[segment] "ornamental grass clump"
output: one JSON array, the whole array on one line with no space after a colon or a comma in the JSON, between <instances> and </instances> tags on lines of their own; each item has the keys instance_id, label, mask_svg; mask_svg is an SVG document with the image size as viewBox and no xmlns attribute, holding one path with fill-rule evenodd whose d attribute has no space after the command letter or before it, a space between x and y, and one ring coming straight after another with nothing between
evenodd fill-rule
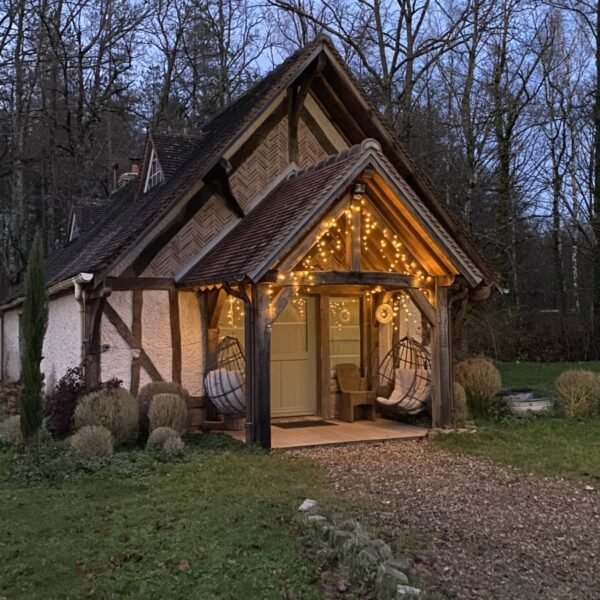
<instances>
[{"instance_id":1,"label":"ornamental grass clump","mask_svg":"<svg viewBox=\"0 0 600 600\"><path fill-rule=\"evenodd\" d=\"M148 439L147 444L147 448L155 446L160 446L162 447L167 440L174 437L179 437L179 433L170 427L158 427L152 431Z\"/></svg>"},{"instance_id":2,"label":"ornamental grass clump","mask_svg":"<svg viewBox=\"0 0 600 600\"><path fill-rule=\"evenodd\" d=\"M467 407L472 416L477 417L481 417L488 416L492 402L497 393L501 390L501 378L500 373L491 361L485 358L470 358L458 364L455 369L455 379L464 389L467 399Z\"/></svg>"},{"instance_id":3,"label":"ornamental grass clump","mask_svg":"<svg viewBox=\"0 0 600 600\"><path fill-rule=\"evenodd\" d=\"M166 454L173 456L180 456L184 453L185 444L179 435L176 437L171 437L166 440L163 445L163 449Z\"/></svg>"},{"instance_id":4,"label":"ornamental grass clump","mask_svg":"<svg viewBox=\"0 0 600 600\"><path fill-rule=\"evenodd\" d=\"M151 401L148 413L150 432L160 427L169 427L181 434L186 430L188 416L187 413L187 405L184 399L178 394L165 393L163 394L156 394Z\"/></svg>"},{"instance_id":5,"label":"ornamental grass clump","mask_svg":"<svg viewBox=\"0 0 600 600\"><path fill-rule=\"evenodd\" d=\"M161 449L166 453L172 456L179 456L184 452L185 445L178 432L170 427L158 427L152 431L148 439L146 447L150 450Z\"/></svg>"},{"instance_id":6,"label":"ornamental grass clump","mask_svg":"<svg viewBox=\"0 0 600 600\"><path fill-rule=\"evenodd\" d=\"M183 398L186 403L186 408L189 396L188 392L179 384L172 382L159 381L146 384L139 392L138 396L139 416L139 437L141 442L145 442L150 432L148 413L150 404L154 396L158 394L176 394Z\"/></svg>"},{"instance_id":7,"label":"ornamental grass clump","mask_svg":"<svg viewBox=\"0 0 600 600\"><path fill-rule=\"evenodd\" d=\"M454 393L454 404L453 411L454 409L453 419L454 425L461 426L459 425L464 425L469 418L469 414L466 394L465 390L461 384L455 381L453 385Z\"/></svg>"},{"instance_id":8,"label":"ornamental grass clump","mask_svg":"<svg viewBox=\"0 0 600 600\"><path fill-rule=\"evenodd\" d=\"M138 425L138 409L137 400L128 392L121 388L103 390L91 393L82 398L75 410L74 416L75 430L87 426L102 426L107 428L112 434L117 445L132 441L136 438Z\"/></svg>"},{"instance_id":9,"label":"ornamental grass clump","mask_svg":"<svg viewBox=\"0 0 600 600\"><path fill-rule=\"evenodd\" d=\"M590 371L571 369L563 372L557 379L555 383L555 387L558 393L560 406L565 415L569 417L586 417L594 415L598 413L598 406L600 399L600 380L596 374Z\"/></svg>"},{"instance_id":10,"label":"ornamental grass clump","mask_svg":"<svg viewBox=\"0 0 600 600\"><path fill-rule=\"evenodd\" d=\"M0 424L0 441L3 443L14 446L21 446L24 442L21 427L21 419L19 415L15 415L7 418L2 422Z\"/></svg>"},{"instance_id":11,"label":"ornamental grass clump","mask_svg":"<svg viewBox=\"0 0 600 600\"><path fill-rule=\"evenodd\" d=\"M76 453L88 457L108 457L112 455L113 451L113 437L110 431L106 427L100 426L83 426L70 440L71 446Z\"/></svg>"}]
</instances>

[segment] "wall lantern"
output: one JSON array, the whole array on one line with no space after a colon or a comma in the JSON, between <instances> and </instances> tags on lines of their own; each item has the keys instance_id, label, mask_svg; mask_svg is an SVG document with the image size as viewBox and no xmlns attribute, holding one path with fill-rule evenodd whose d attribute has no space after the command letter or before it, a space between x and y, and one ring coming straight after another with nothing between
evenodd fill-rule
<instances>
[{"instance_id":1,"label":"wall lantern","mask_svg":"<svg viewBox=\"0 0 600 600\"><path fill-rule=\"evenodd\" d=\"M358 182L354 184L353 193L356 196L361 196L365 194L366 192L366 183L362 182Z\"/></svg>"}]
</instances>

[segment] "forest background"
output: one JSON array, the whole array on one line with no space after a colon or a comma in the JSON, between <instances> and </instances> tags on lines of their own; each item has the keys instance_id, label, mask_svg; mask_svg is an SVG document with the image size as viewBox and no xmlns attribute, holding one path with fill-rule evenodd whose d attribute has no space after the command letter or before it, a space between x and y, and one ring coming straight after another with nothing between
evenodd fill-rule
<instances>
[{"instance_id":1,"label":"forest background","mask_svg":"<svg viewBox=\"0 0 600 600\"><path fill-rule=\"evenodd\" d=\"M42 230L46 252L65 242L68 215L73 200L105 197L114 189L115 170L128 171L131 160L141 156L146 131L195 132L274 65L322 32L330 36L377 106L501 275L507 293L471 308L458 342L459 354L485 353L501 360L580 360L600 357L600 0L565 0L0 0L0 286L3 291L22 282L27 254L36 230Z\"/></svg>"}]
</instances>

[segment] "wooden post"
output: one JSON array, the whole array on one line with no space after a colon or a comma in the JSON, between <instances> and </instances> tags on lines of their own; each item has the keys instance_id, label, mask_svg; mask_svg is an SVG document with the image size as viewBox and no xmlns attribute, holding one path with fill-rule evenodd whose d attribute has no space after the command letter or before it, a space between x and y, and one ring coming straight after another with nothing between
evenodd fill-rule
<instances>
[{"instance_id":1,"label":"wooden post","mask_svg":"<svg viewBox=\"0 0 600 600\"><path fill-rule=\"evenodd\" d=\"M226 296L223 290L219 289L200 293L198 295L201 320L202 342L205 354L204 361L204 373L216 367L216 352L218 344L218 326L220 317ZM218 414L214 406L205 399L205 419L209 421L217 419Z\"/></svg>"},{"instance_id":2,"label":"wooden post","mask_svg":"<svg viewBox=\"0 0 600 600\"><path fill-rule=\"evenodd\" d=\"M172 357L172 381L181 385L182 377L182 357L181 334L179 308L179 292L175 290L168 291L169 297L170 327L171 335Z\"/></svg>"},{"instance_id":3,"label":"wooden post","mask_svg":"<svg viewBox=\"0 0 600 600\"><path fill-rule=\"evenodd\" d=\"M101 378L101 322L108 293L101 293L90 298L84 291L84 328L83 335L84 355L83 359L85 384L88 389L96 387L99 385Z\"/></svg>"},{"instance_id":4,"label":"wooden post","mask_svg":"<svg viewBox=\"0 0 600 600\"><path fill-rule=\"evenodd\" d=\"M250 423L247 434L247 442L259 445L267 449L271 449L271 412L270 408L271 344L270 298L267 292L268 286L254 283L251 288L251 301L246 309L246 345L247 369L246 384L251 393L248 398Z\"/></svg>"},{"instance_id":5,"label":"wooden post","mask_svg":"<svg viewBox=\"0 0 600 600\"><path fill-rule=\"evenodd\" d=\"M321 294L318 297L317 343L317 378L318 384L317 388L318 398L317 396L319 414L324 418L328 418L335 417L335 405L332 416L329 410L331 390L330 385L330 375L331 371L330 364L329 325L329 299L327 295Z\"/></svg>"},{"instance_id":6,"label":"wooden post","mask_svg":"<svg viewBox=\"0 0 600 600\"><path fill-rule=\"evenodd\" d=\"M133 290L132 309L133 314L132 327L132 334L141 344L142 340L142 322L143 300L143 290ZM141 365L141 359L139 353L141 347L136 350L138 350L138 354L133 355L131 365L131 373L130 392L136 397L139 391Z\"/></svg>"},{"instance_id":7,"label":"wooden post","mask_svg":"<svg viewBox=\"0 0 600 600\"><path fill-rule=\"evenodd\" d=\"M448 288L439 286L436 281L436 297L435 306L436 320L433 328L432 349L432 427L444 427L451 423L453 412L453 371L451 334L449 313Z\"/></svg>"}]
</instances>

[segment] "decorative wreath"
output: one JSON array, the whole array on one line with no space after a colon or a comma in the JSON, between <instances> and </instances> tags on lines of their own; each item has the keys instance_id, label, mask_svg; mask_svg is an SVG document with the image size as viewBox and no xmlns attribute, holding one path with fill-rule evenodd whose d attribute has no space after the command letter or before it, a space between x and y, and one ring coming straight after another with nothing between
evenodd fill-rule
<instances>
[{"instance_id":1,"label":"decorative wreath","mask_svg":"<svg viewBox=\"0 0 600 600\"><path fill-rule=\"evenodd\" d=\"M347 308L343 308L340 312L339 314L339 318L342 323L346 323L350 322L351 318L351 314L349 310Z\"/></svg>"},{"instance_id":2,"label":"decorative wreath","mask_svg":"<svg viewBox=\"0 0 600 600\"><path fill-rule=\"evenodd\" d=\"M377 308L375 314L377 321L381 324L388 324L393 320L394 316L393 310L391 306L386 303L381 303Z\"/></svg>"}]
</instances>

